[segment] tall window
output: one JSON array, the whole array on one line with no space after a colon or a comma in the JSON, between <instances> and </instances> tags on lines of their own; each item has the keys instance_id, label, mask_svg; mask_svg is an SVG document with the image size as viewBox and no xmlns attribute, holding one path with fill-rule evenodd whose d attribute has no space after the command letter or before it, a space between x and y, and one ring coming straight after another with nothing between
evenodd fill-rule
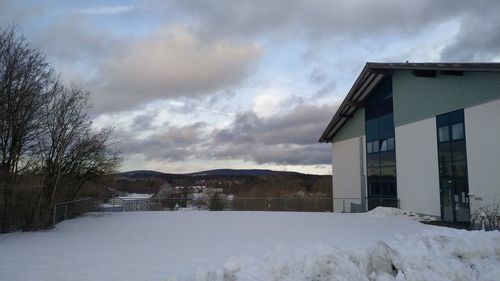
<instances>
[{"instance_id":1,"label":"tall window","mask_svg":"<svg viewBox=\"0 0 500 281\"><path fill-rule=\"evenodd\" d=\"M468 180L467 169L467 163L466 144L464 120L464 110L459 110L443 114L436 117L437 126L438 148L439 175L440 181L441 207L442 219L446 221L459 222L469 222L469 216Z\"/></svg>"},{"instance_id":2,"label":"tall window","mask_svg":"<svg viewBox=\"0 0 500 281\"><path fill-rule=\"evenodd\" d=\"M394 118L393 109L392 86L392 80L389 78L382 83L367 100L365 104L365 123L366 145L368 201L368 205L369 209L373 208L380 205L389 206L397 206L396 166Z\"/></svg>"}]
</instances>

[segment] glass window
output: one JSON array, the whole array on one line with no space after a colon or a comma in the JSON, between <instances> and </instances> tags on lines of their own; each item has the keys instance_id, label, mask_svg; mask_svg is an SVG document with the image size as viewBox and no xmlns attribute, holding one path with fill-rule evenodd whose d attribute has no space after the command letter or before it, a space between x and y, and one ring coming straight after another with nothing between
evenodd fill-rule
<instances>
[{"instance_id":1,"label":"glass window","mask_svg":"<svg viewBox=\"0 0 500 281\"><path fill-rule=\"evenodd\" d=\"M449 141L449 126L443 126L438 129L439 141L440 142L444 142Z\"/></svg>"},{"instance_id":2,"label":"glass window","mask_svg":"<svg viewBox=\"0 0 500 281\"><path fill-rule=\"evenodd\" d=\"M463 123L464 121L464 114L463 110L455 110L457 111L450 112L447 114L451 117L449 117L449 122L453 124L454 123Z\"/></svg>"},{"instance_id":3,"label":"glass window","mask_svg":"<svg viewBox=\"0 0 500 281\"><path fill-rule=\"evenodd\" d=\"M380 116L383 116L392 115L393 111L393 100L391 97L387 97L380 105L379 103L379 112Z\"/></svg>"},{"instance_id":4,"label":"glass window","mask_svg":"<svg viewBox=\"0 0 500 281\"><path fill-rule=\"evenodd\" d=\"M443 178L447 178L452 176L451 169L452 171L451 166L452 168L451 162L447 161L439 161L439 169L440 177Z\"/></svg>"},{"instance_id":5,"label":"glass window","mask_svg":"<svg viewBox=\"0 0 500 281\"><path fill-rule=\"evenodd\" d=\"M380 153L380 165L383 166L394 166L396 165L396 161L395 152L393 151L388 151L386 152Z\"/></svg>"},{"instance_id":6,"label":"glass window","mask_svg":"<svg viewBox=\"0 0 500 281\"><path fill-rule=\"evenodd\" d=\"M381 176L386 177L396 177L396 167L394 166L384 166L386 167L381 167Z\"/></svg>"},{"instance_id":7,"label":"glass window","mask_svg":"<svg viewBox=\"0 0 500 281\"><path fill-rule=\"evenodd\" d=\"M379 154L371 153L373 154L368 154L366 159L367 163L367 167L381 166L380 165L380 161Z\"/></svg>"},{"instance_id":8,"label":"glass window","mask_svg":"<svg viewBox=\"0 0 500 281\"><path fill-rule=\"evenodd\" d=\"M365 125L366 127L366 134L369 135L373 134L377 134L379 130L378 121L378 119L374 119L366 121Z\"/></svg>"},{"instance_id":9,"label":"glass window","mask_svg":"<svg viewBox=\"0 0 500 281\"><path fill-rule=\"evenodd\" d=\"M467 168L466 161L456 161L452 162L452 172L454 177L466 177L467 175Z\"/></svg>"},{"instance_id":10,"label":"glass window","mask_svg":"<svg viewBox=\"0 0 500 281\"><path fill-rule=\"evenodd\" d=\"M465 160L467 157L466 152L466 148L465 139L460 140L454 141L451 144L453 155L453 160Z\"/></svg>"},{"instance_id":11,"label":"glass window","mask_svg":"<svg viewBox=\"0 0 500 281\"><path fill-rule=\"evenodd\" d=\"M381 194L384 195L388 195L389 191L389 186L387 182L382 182L381 185Z\"/></svg>"},{"instance_id":12,"label":"glass window","mask_svg":"<svg viewBox=\"0 0 500 281\"><path fill-rule=\"evenodd\" d=\"M391 182L390 185L390 195L395 196L396 194L396 184L393 182Z\"/></svg>"},{"instance_id":13,"label":"glass window","mask_svg":"<svg viewBox=\"0 0 500 281\"><path fill-rule=\"evenodd\" d=\"M451 146L450 142L446 142L442 143L439 143L438 146L438 155L439 161L451 161Z\"/></svg>"},{"instance_id":14,"label":"glass window","mask_svg":"<svg viewBox=\"0 0 500 281\"><path fill-rule=\"evenodd\" d=\"M368 167L367 170L367 176L370 177L376 177L380 176L380 167Z\"/></svg>"},{"instance_id":15,"label":"glass window","mask_svg":"<svg viewBox=\"0 0 500 281\"><path fill-rule=\"evenodd\" d=\"M396 161L394 148L395 144L394 117L393 110L392 87L392 79L385 79L383 83L365 100L365 130L367 146L366 150L367 168L367 184L369 197L384 197L396 195L395 168ZM384 205L384 202L377 202L376 205ZM370 203L371 208L376 206Z\"/></svg>"},{"instance_id":16,"label":"glass window","mask_svg":"<svg viewBox=\"0 0 500 281\"><path fill-rule=\"evenodd\" d=\"M394 138L388 138L387 141L387 150L394 150L395 148Z\"/></svg>"},{"instance_id":17,"label":"glass window","mask_svg":"<svg viewBox=\"0 0 500 281\"><path fill-rule=\"evenodd\" d=\"M379 182L374 182L372 188L372 193L375 194L380 194L380 187Z\"/></svg>"},{"instance_id":18,"label":"glass window","mask_svg":"<svg viewBox=\"0 0 500 281\"><path fill-rule=\"evenodd\" d=\"M455 140L459 140L464 139L464 132L463 123L459 123L457 124L453 124L452 127L452 139Z\"/></svg>"},{"instance_id":19,"label":"glass window","mask_svg":"<svg viewBox=\"0 0 500 281\"><path fill-rule=\"evenodd\" d=\"M387 140L381 140L380 145L380 151L387 151Z\"/></svg>"},{"instance_id":20,"label":"glass window","mask_svg":"<svg viewBox=\"0 0 500 281\"><path fill-rule=\"evenodd\" d=\"M392 130L393 130L394 126L394 120L392 112L391 114L387 114L382 116L378 118L379 120L379 125L381 130L387 129Z\"/></svg>"}]
</instances>

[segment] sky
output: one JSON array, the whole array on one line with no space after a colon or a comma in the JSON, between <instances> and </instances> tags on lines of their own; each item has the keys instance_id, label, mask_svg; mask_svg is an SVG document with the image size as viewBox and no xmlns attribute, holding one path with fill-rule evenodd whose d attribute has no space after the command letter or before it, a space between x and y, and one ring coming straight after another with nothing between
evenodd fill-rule
<instances>
[{"instance_id":1,"label":"sky","mask_svg":"<svg viewBox=\"0 0 500 281\"><path fill-rule=\"evenodd\" d=\"M114 134L110 147L121 152L124 160L120 170L150 169L174 173L184 173L221 168L261 168L319 174L331 174L331 145L318 143L319 138L366 62L500 62L500 0L444 0L438 1L372 0L278 0L256 1L249 0L109 1L104 0L70 1L0 0L0 27L13 25L34 45L47 55L47 59L67 84L78 84L91 93L91 112L96 128L114 128Z\"/></svg>"}]
</instances>

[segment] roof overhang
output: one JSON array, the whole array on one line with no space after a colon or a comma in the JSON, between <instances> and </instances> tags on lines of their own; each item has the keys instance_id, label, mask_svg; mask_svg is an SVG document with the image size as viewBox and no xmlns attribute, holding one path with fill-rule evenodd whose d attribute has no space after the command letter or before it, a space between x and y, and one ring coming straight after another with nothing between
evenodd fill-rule
<instances>
[{"instance_id":1,"label":"roof overhang","mask_svg":"<svg viewBox=\"0 0 500 281\"><path fill-rule=\"evenodd\" d=\"M345 98L341 104L330 122L318 141L321 142L331 142L334 136L347 121L352 118L357 109L363 106L366 99L377 86L387 77L391 76L394 70L411 70L413 75L420 77L435 77L438 71L444 75L451 75L458 76L463 75L464 71L500 72L500 63L378 63L368 62L363 69Z\"/></svg>"}]
</instances>

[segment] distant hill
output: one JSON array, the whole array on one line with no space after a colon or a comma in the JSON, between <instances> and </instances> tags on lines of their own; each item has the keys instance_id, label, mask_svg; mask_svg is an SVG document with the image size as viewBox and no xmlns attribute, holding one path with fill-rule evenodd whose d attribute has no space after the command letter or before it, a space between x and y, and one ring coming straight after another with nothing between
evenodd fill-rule
<instances>
[{"instance_id":1,"label":"distant hill","mask_svg":"<svg viewBox=\"0 0 500 281\"><path fill-rule=\"evenodd\" d=\"M110 187L116 190L132 193L154 193L167 183L173 186L202 186L222 188L224 193L242 197L268 197L270 198L288 196L294 196L301 194L300 196L307 196L326 197L331 196L331 176L304 174L296 172L265 170L267 169L217 169L185 174L174 174L148 170L137 170L118 173Z\"/></svg>"},{"instance_id":2,"label":"distant hill","mask_svg":"<svg viewBox=\"0 0 500 281\"><path fill-rule=\"evenodd\" d=\"M155 177L167 178L178 177L191 177L214 176L259 176L282 175L306 175L301 173L296 172L282 171L276 171L264 169L213 169L215 170L210 170L192 173L183 174L179 174L165 173L152 170L138 170L122 172L116 174L119 176L136 178Z\"/></svg>"},{"instance_id":3,"label":"distant hill","mask_svg":"<svg viewBox=\"0 0 500 281\"><path fill-rule=\"evenodd\" d=\"M264 169L214 169L216 170L211 170L193 173L187 174L193 176L258 176L279 175L286 174L290 175L294 174L295 175L303 175L297 172L277 171L270 170Z\"/></svg>"},{"instance_id":4,"label":"distant hill","mask_svg":"<svg viewBox=\"0 0 500 281\"><path fill-rule=\"evenodd\" d=\"M145 177L162 177L171 175L175 175L151 170L132 170L134 171L129 171L117 173L118 176L129 177L134 177L138 178Z\"/></svg>"}]
</instances>

